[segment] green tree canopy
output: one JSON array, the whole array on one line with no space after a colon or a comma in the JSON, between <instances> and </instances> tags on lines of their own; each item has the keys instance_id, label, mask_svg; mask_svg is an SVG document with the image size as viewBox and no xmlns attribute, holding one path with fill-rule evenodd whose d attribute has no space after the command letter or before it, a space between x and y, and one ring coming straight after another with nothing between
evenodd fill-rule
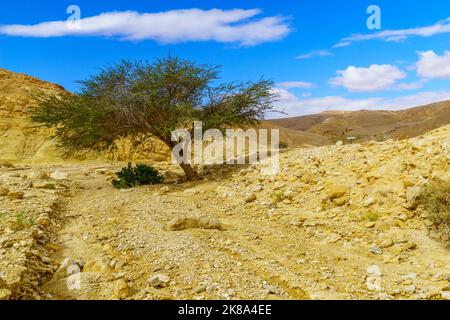
<instances>
[{"instance_id":1,"label":"green tree canopy","mask_svg":"<svg viewBox=\"0 0 450 320\"><path fill-rule=\"evenodd\" d=\"M273 81L262 79L256 82L217 84L219 77L219 68L206 65L198 65L193 62L174 57L170 57L157 60L153 63L126 61L104 68L99 73L80 83L82 88L77 94L68 93L51 96L39 97L40 104L33 112L31 120L56 129L55 135L61 147L68 152L73 152L89 150L101 151L113 149L118 139L132 137L135 141L144 142L151 138L157 138L172 149L176 144L171 138L172 132L178 129L191 128L194 121L203 121L203 129L215 128L223 131L228 127L255 125L265 118L267 113L273 110L273 101L277 95L272 91ZM196 174L191 165L180 163L188 179L194 179Z\"/></svg>"}]
</instances>

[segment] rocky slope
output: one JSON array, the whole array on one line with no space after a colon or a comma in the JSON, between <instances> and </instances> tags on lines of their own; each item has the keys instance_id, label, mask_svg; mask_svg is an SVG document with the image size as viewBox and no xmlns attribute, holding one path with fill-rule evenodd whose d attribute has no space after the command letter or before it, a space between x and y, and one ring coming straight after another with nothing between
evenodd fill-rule
<instances>
[{"instance_id":1,"label":"rocky slope","mask_svg":"<svg viewBox=\"0 0 450 320\"><path fill-rule=\"evenodd\" d=\"M0 209L3 214L0 232L0 263L1 268L0 298L87 299L337 299L450 299L450 254L436 236L427 216L416 203L418 191L432 178L450 179L450 125L419 137L407 140L290 150L281 154L281 172L275 176L263 176L264 165L238 167L204 168L202 182L176 184L176 175L182 173L167 162L156 165L170 177L165 185L119 191L112 188L110 183L117 166L68 164L63 166L3 167L0 171L0 182L7 190L0 199ZM36 219L16 231L17 214L19 210Z\"/></svg>"}]
</instances>

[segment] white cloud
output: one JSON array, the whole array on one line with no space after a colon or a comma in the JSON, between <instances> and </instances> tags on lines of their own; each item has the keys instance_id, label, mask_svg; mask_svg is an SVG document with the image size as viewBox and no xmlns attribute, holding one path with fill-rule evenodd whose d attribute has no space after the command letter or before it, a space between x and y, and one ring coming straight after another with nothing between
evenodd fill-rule
<instances>
[{"instance_id":1,"label":"white cloud","mask_svg":"<svg viewBox=\"0 0 450 320\"><path fill-rule=\"evenodd\" d=\"M317 50L319 51L314 51L304 54L297 56L296 59L307 59L315 57L321 57L330 56L331 54L332 53L326 50Z\"/></svg>"},{"instance_id":2,"label":"white cloud","mask_svg":"<svg viewBox=\"0 0 450 320\"><path fill-rule=\"evenodd\" d=\"M241 9L228 10L214 9L210 10L192 9L176 10L155 13L139 13L134 11L112 12L105 13L95 16L84 18L80 21L80 28L75 28L64 21L50 21L32 25L0 25L0 34L11 36L36 37L89 36L117 37L123 40L135 41L140 40L153 40L162 43L177 43L193 41L214 41L226 43L238 43L245 46L251 46L270 41L279 40L288 34L291 30L283 16L256 18L262 11L258 9L245 10Z\"/></svg>"},{"instance_id":3,"label":"white cloud","mask_svg":"<svg viewBox=\"0 0 450 320\"><path fill-rule=\"evenodd\" d=\"M320 113L326 111L345 111L368 110L398 110L420 106L442 101L450 100L450 91L434 91L422 92L412 95L404 96L393 98L377 97L373 97L362 99L354 99L338 96L329 96L316 98L302 99L284 89L274 89L279 95L279 100L276 104L277 110L284 110L288 116L295 116Z\"/></svg>"},{"instance_id":4,"label":"white cloud","mask_svg":"<svg viewBox=\"0 0 450 320\"><path fill-rule=\"evenodd\" d=\"M281 88L288 89L295 88L310 89L315 87L316 86L312 83L308 82L294 81L290 81L292 82L281 82L276 84L276 86Z\"/></svg>"},{"instance_id":5,"label":"white cloud","mask_svg":"<svg viewBox=\"0 0 450 320\"><path fill-rule=\"evenodd\" d=\"M348 37L341 39L338 44L333 47L337 48L347 46L355 42L371 40L378 39L390 42L400 42L405 40L410 37L416 36L421 37L429 37L441 34L450 33L450 17L446 19L429 26L415 28L396 30L388 30L375 33L367 34L358 34Z\"/></svg>"},{"instance_id":6,"label":"white cloud","mask_svg":"<svg viewBox=\"0 0 450 320\"><path fill-rule=\"evenodd\" d=\"M360 92L367 92L390 89L397 81L405 78L406 74L393 65L380 65L374 64L367 68L359 68L354 66L350 66L345 70L336 71L339 76L330 80L330 84L344 87L351 91Z\"/></svg>"},{"instance_id":7,"label":"white cloud","mask_svg":"<svg viewBox=\"0 0 450 320\"><path fill-rule=\"evenodd\" d=\"M428 80L426 79L422 79L420 80L415 82L407 83L401 83L397 85L395 89L402 90L414 90L418 89L423 88L424 84L428 82Z\"/></svg>"},{"instance_id":8,"label":"white cloud","mask_svg":"<svg viewBox=\"0 0 450 320\"><path fill-rule=\"evenodd\" d=\"M450 51L446 51L442 56L437 55L434 51L428 51L424 52L419 52L420 58L416 66L418 75L425 78L450 78Z\"/></svg>"}]
</instances>

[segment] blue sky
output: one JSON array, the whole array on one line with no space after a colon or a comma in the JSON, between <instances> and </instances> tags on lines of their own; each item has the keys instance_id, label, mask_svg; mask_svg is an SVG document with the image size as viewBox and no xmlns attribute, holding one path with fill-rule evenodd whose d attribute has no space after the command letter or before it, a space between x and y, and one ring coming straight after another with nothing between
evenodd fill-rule
<instances>
[{"instance_id":1,"label":"blue sky","mask_svg":"<svg viewBox=\"0 0 450 320\"><path fill-rule=\"evenodd\" d=\"M334 1L329 0L247 1L211 0L207 1L117 0L99 1L85 0L31 1L17 0L2 3L0 14L0 67L17 72L22 72L60 84L72 91L77 90L76 80L84 79L104 65L116 62L124 58L151 60L169 53L204 63L222 66L223 81L255 80L263 76L274 80L280 96L277 106L292 116L331 110L380 109L398 109L450 99L450 2L439 0L374 0L370 1L360 0ZM366 22L370 15L366 12L369 5L377 5L381 10L381 30L369 30ZM81 9L81 19L79 29L67 26L67 7L75 4Z\"/></svg>"}]
</instances>

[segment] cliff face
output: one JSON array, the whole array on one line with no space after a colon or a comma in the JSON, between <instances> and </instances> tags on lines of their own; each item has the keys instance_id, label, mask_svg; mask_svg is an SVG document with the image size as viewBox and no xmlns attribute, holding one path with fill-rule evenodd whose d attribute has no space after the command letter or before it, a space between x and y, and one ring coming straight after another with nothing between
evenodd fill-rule
<instances>
[{"instance_id":1,"label":"cliff face","mask_svg":"<svg viewBox=\"0 0 450 320\"><path fill-rule=\"evenodd\" d=\"M49 140L53 133L50 129L40 127L29 120L29 111L36 106L35 96L41 94L52 94L65 91L63 87L22 74L14 73L0 68L0 161L10 163L60 163L68 161L85 160L106 160L110 155L102 154L90 154L81 159L62 159L61 154L57 149L55 141ZM132 142L125 139L118 143L118 149L114 159L121 160L137 159L166 160L169 152L162 150L160 145L156 144L156 152L147 152L148 146L133 151Z\"/></svg>"},{"instance_id":2,"label":"cliff face","mask_svg":"<svg viewBox=\"0 0 450 320\"><path fill-rule=\"evenodd\" d=\"M52 93L65 90L57 85L42 81L26 75L13 73L0 68L0 160L14 162L28 160L32 162L56 161L59 157L54 146L54 142L45 139L52 134L51 130L44 128L40 128L29 122L29 110L35 106L33 99L33 95L40 94Z\"/></svg>"}]
</instances>

